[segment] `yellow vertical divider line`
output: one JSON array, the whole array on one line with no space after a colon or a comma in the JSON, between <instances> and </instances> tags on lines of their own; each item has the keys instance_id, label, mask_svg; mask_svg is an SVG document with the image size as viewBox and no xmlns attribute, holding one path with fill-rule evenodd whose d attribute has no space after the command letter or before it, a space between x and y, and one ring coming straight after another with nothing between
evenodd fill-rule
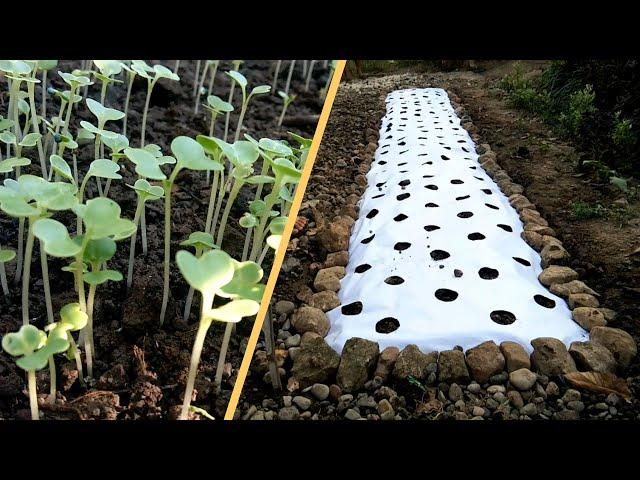
<instances>
[{"instance_id":1,"label":"yellow vertical divider line","mask_svg":"<svg viewBox=\"0 0 640 480\"><path fill-rule=\"evenodd\" d=\"M319 119L307 159L296 192L280 244L276 253L260 306L252 330L224 418L226 420L233 420L233 419L260 333L285 255L290 238L306 189L307 185L319 148L345 66L347 60L338 60L334 72Z\"/></svg>"}]
</instances>

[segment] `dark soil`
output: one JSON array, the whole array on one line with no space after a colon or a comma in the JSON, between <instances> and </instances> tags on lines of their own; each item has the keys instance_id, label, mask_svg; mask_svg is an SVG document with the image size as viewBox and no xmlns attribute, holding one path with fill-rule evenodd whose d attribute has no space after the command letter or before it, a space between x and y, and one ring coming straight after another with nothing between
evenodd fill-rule
<instances>
[{"instance_id":1,"label":"dark soil","mask_svg":"<svg viewBox=\"0 0 640 480\"><path fill-rule=\"evenodd\" d=\"M601 305L616 310L619 314L612 326L624 329L640 343L640 254L640 203L635 199L620 199L620 193L591 176L576 173L579 155L574 146L560 140L538 120L510 108L502 97L496 93L495 84L511 66L509 62L494 62L490 69L480 73L461 71L442 73L408 73L367 78L348 83L339 89L300 212L309 220L309 231L291 243L272 301L288 300L300 305L310 292L316 272L323 267L326 255L314 235L318 224L339 214L347 205L347 196L358 193L357 183L362 173L367 173L371 155L364 158L362 154L368 142L367 129L378 131L380 120L384 114L384 98L390 91L401 88L426 87L446 88L457 94L484 142L489 143L497 155L497 161L514 181L524 186L526 195L538 208L572 256L569 265L579 273L582 280L601 294ZM282 407L282 395L299 395L293 386L289 391L275 392L257 373L248 376L236 416L245 416L251 405L277 409ZM426 398L422 390L413 386L389 384L405 397L402 418L448 418L430 405L435 398ZM581 221L573 220L570 214L570 204L577 201L613 206L615 202L624 206L624 216L610 216ZM640 357L636 357L626 372L635 399L640 395ZM310 408L309 418L336 419L334 407L329 415L320 401ZM618 418L635 418L640 412L638 401L618 407ZM584 403L603 402L606 396L584 392ZM509 312L496 312L496 321L510 324ZM598 416L588 407L580 418L604 418L604 413ZM286 318L275 318L276 332ZM538 68L541 62L530 62L530 68ZM283 366L289 372L291 363L288 359ZM568 387L559 380L562 392Z\"/></svg>"},{"instance_id":2,"label":"dark soil","mask_svg":"<svg viewBox=\"0 0 640 480\"><path fill-rule=\"evenodd\" d=\"M188 324L181 319L188 287L176 267L171 270L171 294L164 327L159 328L159 316L162 297L163 207L160 202L148 202L147 206L148 254L136 253L135 274L132 289L127 294L125 282L109 282L98 287L95 309L95 344L94 379L86 386L78 381L74 363L57 357L59 396L56 405L40 407L42 417L48 419L152 419L172 418L175 405L181 404L190 356L197 325L197 299ZM170 142L178 135L208 134L210 115L203 109L195 116L192 92L195 61L180 61L180 82L160 81L153 90L147 124L146 143L157 143L165 154L170 154ZM256 98L249 107L243 130L255 137L287 138L287 130L309 138L313 136L317 116L322 106L318 92L325 85L328 73L318 63L308 92L303 92L304 82L299 69L294 73L291 87L299 96L288 109L287 115L296 125L288 125L286 118L282 130L277 131L276 122L281 110L281 99L273 94ZM253 320L244 319L233 336L227 358L229 363L220 395L216 396L212 387L223 328L213 324L207 337L196 382L197 397L194 403L220 419L224 414ZM209 188L203 172L185 171L178 177L172 211L172 258L190 232L204 229ZM3 351L0 355L0 419L29 418L25 375ZM13 284L15 261L5 265L12 290L8 302L0 298L0 335L17 330L21 324L20 287ZM49 258L54 313L64 305L77 300L71 275L61 271L66 260ZM223 248L235 258L241 257L243 232L237 221L247 208L249 190L244 190L234 205ZM35 247L30 294L30 314L33 324L41 328L47 323L38 252ZM136 178L128 162L123 162L123 181L113 182L109 197L121 204L123 216L133 218L136 194L124 184L133 184ZM136 79L129 108L128 132L132 147L139 145L140 125L146 92L146 80ZM240 68L251 86L272 83L271 61L248 61ZM18 221L2 215L0 219L0 244L16 249ZM223 71L230 69L230 62L222 61L218 70L214 93L226 100L230 81ZM110 268L126 273L129 241L120 242ZM106 102L107 106L122 109L126 92L122 86L111 86ZM93 146L80 148L79 169L82 176L93 157ZM93 121L93 115L82 105L74 114L74 126L82 120ZM40 395L48 393L48 373L47 369L38 373ZM58 70L69 71L79 67L79 62L61 61ZM56 74L49 74L54 88L65 88ZM95 183L89 182L87 198L96 197ZM222 137L224 118L218 118L216 135ZM236 113L231 118L230 137L232 141L237 118ZM279 88L283 88L288 69L281 71ZM49 116L57 107L57 102L48 99ZM99 98L99 85L90 88L90 96ZM35 162L25 173L41 174ZM58 219L70 225L71 215L57 215ZM270 265L269 257L265 264L265 279ZM118 131L120 121L108 127ZM173 68L173 61L162 61L166 65ZM234 100L237 107L239 95L237 91Z\"/></svg>"}]
</instances>

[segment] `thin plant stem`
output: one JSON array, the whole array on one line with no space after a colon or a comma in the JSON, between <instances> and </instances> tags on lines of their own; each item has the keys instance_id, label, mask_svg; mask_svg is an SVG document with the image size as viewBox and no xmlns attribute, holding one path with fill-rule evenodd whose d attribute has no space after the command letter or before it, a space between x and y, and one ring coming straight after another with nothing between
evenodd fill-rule
<instances>
[{"instance_id":1,"label":"thin plant stem","mask_svg":"<svg viewBox=\"0 0 640 480\"><path fill-rule=\"evenodd\" d=\"M288 95L290 87L292 77L296 61L297 60L291 60L291 62L286 82L285 87L285 93Z\"/></svg>"},{"instance_id":2,"label":"thin plant stem","mask_svg":"<svg viewBox=\"0 0 640 480\"><path fill-rule=\"evenodd\" d=\"M233 330L234 323L226 323L223 339L221 344L219 356L216 370L214 383L217 395L221 389L222 377L224 366L226 360L226 356L230 340L231 334Z\"/></svg>"},{"instance_id":3,"label":"thin plant stem","mask_svg":"<svg viewBox=\"0 0 640 480\"><path fill-rule=\"evenodd\" d=\"M221 249L225 230L228 218L233 204L242 186L243 182L236 180L234 183L230 193L222 216L220 225L219 229L217 233L217 239L216 243Z\"/></svg>"},{"instance_id":4,"label":"thin plant stem","mask_svg":"<svg viewBox=\"0 0 640 480\"><path fill-rule=\"evenodd\" d=\"M56 398L56 393L57 375L54 357L51 355L48 360L49 365L50 381L50 389L49 402L54 405Z\"/></svg>"},{"instance_id":5,"label":"thin plant stem","mask_svg":"<svg viewBox=\"0 0 640 480\"><path fill-rule=\"evenodd\" d=\"M195 97L194 114L198 115L199 108L200 98L205 78L206 78L206 74L210 64L209 60L205 60L205 64L204 65Z\"/></svg>"},{"instance_id":6,"label":"thin plant stem","mask_svg":"<svg viewBox=\"0 0 640 480\"><path fill-rule=\"evenodd\" d=\"M35 370L28 370L28 389L30 406L31 416L32 420L39 420L39 414L38 407L37 396L36 375Z\"/></svg>"},{"instance_id":7,"label":"thin plant stem","mask_svg":"<svg viewBox=\"0 0 640 480\"><path fill-rule=\"evenodd\" d=\"M95 357L93 331L93 316L96 285L92 284L89 288L86 307L87 311L87 320L85 338L84 337L85 345L85 352L87 368L87 377L93 377L93 358ZM97 270L94 267L93 270Z\"/></svg>"},{"instance_id":8,"label":"thin plant stem","mask_svg":"<svg viewBox=\"0 0 640 480\"><path fill-rule=\"evenodd\" d=\"M258 266L261 266L270 248L268 245L265 245L258 260L257 261Z\"/></svg>"},{"instance_id":9,"label":"thin plant stem","mask_svg":"<svg viewBox=\"0 0 640 480\"><path fill-rule=\"evenodd\" d=\"M190 364L181 413L179 419L183 421L187 419L192 396L199 363L207 332L211 324L211 320L205 320L202 314L204 311L205 305L210 306L213 302L213 296L208 294L202 294L201 316L197 333L195 339L191 357Z\"/></svg>"},{"instance_id":10,"label":"thin plant stem","mask_svg":"<svg viewBox=\"0 0 640 480\"><path fill-rule=\"evenodd\" d=\"M126 136L127 134L127 123L128 111L131 94L133 84L135 77L135 73L128 72L128 79L127 92L125 100L124 108L123 131L123 135Z\"/></svg>"},{"instance_id":11,"label":"thin plant stem","mask_svg":"<svg viewBox=\"0 0 640 480\"><path fill-rule=\"evenodd\" d=\"M286 99L284 102L282 111L277 123L278 128L281 128L288 105L288 103Z\"/></svg>"},{"instance_id":12,"label":"thin plant stem","mask_svg":"<svg viewBox=\"0 0 640 480\"><path fill-rule=\"evenodd\" d=\"M136 210L134 218L134 223L137 227L131 237L130 244L130 250L128 270L127 279L127 289L130 289L132 284L133 273L135 258L135 251L136 241L141 212L144 208L144 202L139 195Z\"/></svg>"},{"instance_id":13,"label":"thin plant stem","mask_svg":"<svg viewBox=\"0 0 640 480\"><path fill-rule=\"evenodd\" d=\"M183 319L186 323L188 320L190 315L194 294L195 291L193 287L190 287L186 298L185 306L183 314Z\"/></svg>"},{"instance_id":14,"label":"thin plant stem","mask_svg":"<svg viewBox=\"0 0 640 480\"><path fill-rule=\"evenodd\" d=\"M249 227L251 228L248 228L246 233L245 240L243 248L242 259L241 261L246 261L248 253L251 238L253 230L253 227Z\"/></svg>"},{"instance_id":15,"label":"thin plant stem","mask_svg":"<svg viewBox=\"0 0 640 480\"><path fill-rule=\"evenodd\" d=\"M74 179L77 186L78 183L78 173L77 160L77 156L75 152L72 154L73 164L73 171Z\"/></svg>"},{"instance_id":16,"label":"thin plant stem","mask_svg":"<svg viewBox=\"0 0 640 480\"><path fill-rule=\"evenodd\" d=\"M6 271L3 262L0 262L0 285L2 288L3 293L5 297L9 297L9 290L7 280Z\"/></svg>"},{"instance_id":17,"label":"thin plant stem","mask_svg":"<svg viewBox=\"0 0 640 480\"><path fill-rule=\"evenodd\" d=\"M226 112L224 135L223 139L226 143L228 137L228 133L230 121L230 116L231 112ZM235 85L235 80L230 80L232 81L229 93L228 102L230 104L232 104L233 100Z\"/></svg>"},{"instance_id":18,"label":"thin plant stem","mask_svg":"<svg viewBox=\"0 0 640 480\"><path fill-rule=\"evenodd\" d=\"M31 83L28 83L28 93L30 105L30 111L34 113L31 116L32 126L35 133L39 133L39 129L36 112L35 95L35 84ZM45 156L45 155L41 138L38 138L37 143L38 152L41 165L42 175L43 179L48 177Z\"/></svg>"},{"instance_id":19,"label":"thin plant stem","mask_svg":"<svg viewBox=\"0 0 640 480\"><path fill-rule=\"evenodd\" d=\"M179 69L180 64L180 60L176 60L174 66L173 73L176 75Z\"/></svg>"},{"instance_id":20,"label":"thin plant stem","mask_svg":"<svg viewBox=\"0 0 640 480\"><path fill-rule=\"evenodd\" d=\"M146 205L143 205L141 215L140 223L141 235L141 239L142 249L143 255L147 255L148 249L147 237L146 218Z\"/></svg>"},{"instance_id":21,"label":"thin plant stem","mask_svg":"<svg viewBox=\"0 0 640 480\"><path fill-rule=\"evenodd\" d=\"M24 260L24 235L25 217L19 218L18 239L18 243L17 260L14 281L16 285L20 282L22 274L22 267Z\"/></svg>"},{"instance_id":22,"label":"thin plant stem","mask_svg":"<svg viewBox=\"0 0 640 480\"><path fill-rule=\"evenodd\" d=\"M276 89L278 80L278 76L281 68L282 60L277 60L275 68L271 91L275 96L276 92Z\"/></svg>"},{"instance_id":23,"label":"thin plant stem","mask_svg":"<svg viewBox=\"0 0 640 480\"><path fill-rule=\"evenodd\" d=\"M215 170L213 181L211 188L210 196L205 225L205 232L210 232L211 230L213 215L215 201L218 188L218 184L220 176L220 172Z\"/></svg>"},{"instance_id":24,"label":"thin plant stem","mask_svg":"<svg viewBox=\"0 0 640 480\"><path fill-rule=\"evenodd\" d=\"M43 69L42 75L41 96L42 96L41 105L41 116L46 119L47 107L47 85L46 87L47 81L47 77L48 71Z\"/></svg>"},{"instance_id":25,"label":"thin plant stem","mask_svg":"<svg viewBox=\"0 0 640 480\"><path fill-rule=\"evenodd\" d=\"M150 99L155 82L155 78L148 82L147 95L145 101L145 106L144 106L142 122L141 133L140 148L143 148L145 145L145 139L147 116L149 107Z\"/></svg>"},{"instance_id":26,"label":"thin plant stem","mask_svg":"<svg viewBox=\"0 0 640 480\"><path fill-rule=\"evenodd\" d=\"M73 349L74 353L74 358L76 363L76 367L78 372L78 377L81 382L85 381L84 380L83 367L79 351L75 341L70 333L68 333L68 339Z\"/></svg>"},{"instance_id":27,"label":"thin plant stem","mask_svg":"<svg viewBox=\"0 0 640 480\"><path fill-rule=\"evenodd\" d=\"M207 89L209 95L213 95L213 89L215 81L215 77L218 69L219 62L220 61L216 60L210 63L210 69L213 68L210 75L208 87L208 91Z\"/></svg>"},{"instance_id":28,"label":"thin plant stem","mask_svg":"<svg viewBox=\"0 0 640 480\"><path fill-rule=\"evenodd\" d=\"M197 60L196 66L195 69L194 83L193 90L193 95L196 96L197 92L198 82L200 70L201 60Z\"/></svg>"},{"instance_id":29,"label":"thin plant stem","mask_svg":"<svg viewBox=\"0 0 640 480\"><path fill-rule=\"evenodd\" d=\"M312 78L313 71L316 61L317 60L311 60L309 66L306 78L304 90L306 92L309 90L310 82Z\"/></svg>"},{"instance_id":30,"label":"thin plant stem","mask_svg":"<svg viewBox=\"0 0 640 480\"><path fill-rule=\"evenodd\" d=\"M24 256L24 261L22 279L22 315L23 325L29 325L29 290L30 272L34 239L34 235L32 227L32 221L30 218L28 228L27 241Z\"/></svg>"},{"instance_id":31,"label":"thin plant stem","mask_svg":"<svg viewBox=\"0 0 640 480\"><path fill-rule=\"evenodd\" d=\"M222 203L223 203L225 188L225 178L224 171L220 171L220 184L218 197L216 202L216 206L210 232L213 236L216 230L216 227L218 223L219 214L221 210Z\"/></svg>"},{"instance_id":32,"label":"thin plant stem","mask_svg":"<svg viewBox=\"0 0 640 480\"><path fill-rule=\"evenodd\" d=\"M42 242L39 242L41 267L43 279L43 283L47 315L48 323L54 323L54 317L51 297L49 275L47 254L45 250Z\"/></svg>"},{"instance_id":33,"label":"thin plant stem","mask_svg":"<svg viewBox=\"0 0 640 480\"><path fill-rule=\"evenodd\" d=\"M160 317L160 326L164 323L168 301L170 274L169 268L170 264L170 252L171 230L171 190L177 173L175 169L170 179L164 185L165 190L164 203L164 258L163 265L164 269L163 274L163 296Z\"/></svg>"},{"instance_id":34,"label":"thin plant stem","mask_svg":"<svg viewBox=\"0 0 640 480\"><path fill-rule=\"evenodd\" d=\"M243 122L246 112L250 98L245 101L243 101L241 110L236 129L234 138L234 142L238 141L240 135Z\"/></svg>"}]
</instances>

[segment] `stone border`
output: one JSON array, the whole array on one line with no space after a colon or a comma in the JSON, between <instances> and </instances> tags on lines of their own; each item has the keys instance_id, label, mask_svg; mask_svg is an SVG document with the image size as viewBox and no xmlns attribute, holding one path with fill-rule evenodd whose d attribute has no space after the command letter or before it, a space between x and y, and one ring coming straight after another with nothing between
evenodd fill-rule
<instances>
[{"instance_id":1,"label":"stone border","mask_svg":"<svg viewBox=\"0 0 640 480\"><path fill-rule=\"evenodd\" d=\"M578 273L566 266L570 255L547 222L524 194L524 188L513 181L497 162L497 157L488 144L482 143L477 129L460 103L460 98L450 90L446 90L455 112L475 143L479 163L507 197L518 213L524 229L521 235L527 244L540 253L542 270L538 280L553 293L566 300L576 322L591 334L588 342L573 342L568 350L562 341L549 337L536 338L531 343L534 349L530 356L519 343L486 341L464 352L460 347L445 351L425 354L415 345L409 345L401 351L393 346L380 351L377 342L354 337L345 343L341 356L324 341L331 325L325 313L341 304L337 296L348 260L348 251L351 228L358 216L357 204L367 185L365 174L369 171L379 141L379 117L366 131L367 146L353 152L362 157L355 181L358 193L349 195L339 215L330 222L318 225L318 239L328 253L323 266L316 274L313 284L315 294L309 287L296 295L305 304L296 310L293 302L281 301L276 304L276 313L299 333L285 337L284 343L293 362L292 375L286 387L291 393L301 389L303 393L309 392L319 401L342 394L361 390L372 382L383 383L391 377L400 381L411 377L431 385L441 382L448 383L467 383L473 380L482 385L507 371L510 385L521 391L532 389L540 375L550 377L578 371L623 372L637 353L637 347L631 336L623 330L606 326L616 320L615 311L600 306L599 295L578 278ZM385 409L378 406L380 419L396 419L393 408ZM329 388L324 383L338 383ZM337 386L340 391L329 391Z\"/></svg>"}]
</instances>

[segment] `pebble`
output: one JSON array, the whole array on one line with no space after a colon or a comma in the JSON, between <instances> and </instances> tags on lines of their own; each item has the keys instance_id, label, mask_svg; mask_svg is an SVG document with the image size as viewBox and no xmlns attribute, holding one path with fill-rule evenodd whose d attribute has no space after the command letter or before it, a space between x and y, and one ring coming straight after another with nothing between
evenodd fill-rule
<instances>
[{"instance_id":1,"label":"pebble","mask_svg":"<svg viewBox=\"0 0 640 480\"><path fill-rule=\"evenodd\" d=\"M292 313L294 311L295 307L294 303L290 301L283 300L279 300L275 305L275 311L278 315L285 314L287 315Z\"/></svg>"},{"instance_id":2,"label":"pebble","mask_svg":"<svg viewBox=\"0 0 640 480\"><path fill-rule=\"evenodd\" d=\"M450 400L455 403L456 402L463 399L463 392L461 387L455 383L454 383L450 386L448 394Z\"/></svg>"},{"instance_id":3,"label":"pebble","mask_svg":"<svg viewBox=\"0 0 640 480\"><path fill-rule=\"evenodd\" d=\"M473 417L483 417L485 413L485 410L481 407L477 406L474 406L471 413L472 413Z\"/></svg>"},{"instance_id":4,"label":"pebble","mask_svg":"<svg viewBox=\"0 0 640 480\"><path fill-rule=\"evenodd\" d=\"M533 403L528 403L521 409L521 413L528 416L532 416L537 415L538 411L537 410L537 406Z\"/></svg>"},{"instance_id":5,"label":"pebble","mask_svg":"<svg viewBox=\"0 0 640 480\"><path fill-rule=\"evenodd\" d=\"M292 405L292 396L283 396L283 401L284 407L291 407Z\"/></svg>"},{"instance_id":6,"label":"pebble","mask_svg":"<svg viewBox=\"0 0 640 480\"><path fill-rule=\"evenodd\" d=\"M300 416L299 412L297 408L293 406L288 406L290 407L285 407L279 410L278 415L278 419L281 420L297 420Z\"/></svg>"},{"instance_id":7,"label":"pebble","mask_svg":"<svg viewBox=\"0 0 640 480\"><path fill-rule=\"evenodd\" d=\"M302 411L308 410L312 403L310 399L303 396L295 396L293 399L293 403L295 403Z\"/></svg>"},{"instance_id":8,"label":"pebble","mask_svg":"<svg viewBox=\"0 0 640 480\"><path fill-rule=\"evenodd\" d=\"M361 417L360 413L357 410L353 409L348 409L344 416L346 419L351 420L359 420Z\"/></svg>"},{"instance_id":9,"label":"pebble","mask_svg":"<svg viewBox=\"0 0 640 480\"><path fill-rule=\"evenodd\" d=\"M487 393L492 394L492 395L498 392L502 392L502 393L506 392L506 388L502 385L492 385L487 388Z\"/></svg>"},{"instance_id":10,"label":"pebble","mask_svg":"<svg viewBox=\"0 0 640 480\"><path fill-rule=\"evenodd\" d=\"M469 392L476 394L480 392L481 390L481 386L477 382L473 382L469 384L467 388Z\"/></svg>"},{"instance_id":11,"label":"pebble","mask_svg":"<svg viewBox=\"0 0 640 480\"><path fill-rule=\"evenodd\" d=\"M509 391L507 395L511 403L515 408L520 409L524 406L524 401L521 394L517 391L513 390L514 391Z\"/></svg>"},{"instance_id":12,"label":"pebble","mask_svg":"<svg viewBox=\"0 0 640 480\"><path fill-rule=\"evenodd\" d=\"M530 369L522 368L509 373L509 380L512 385L519 390L523 391L526 390L530 390L535 384L537 379L537 375L529 370Z\"/></svg>"},{"instance_id":13,"label":"pebble","mask_svg":"<svg viewBox=\"0 0 640 480\"><path fill-rule=\"evenodd\" d=\"M580 392L574 389L568 389L562 397L562 400L566 403L572 402L573 401L577 401L581 399L581 395Z\"/></svg>"},{"instance_id":14,"label":"pebble","mask_svg":"<svg viewBox=\"0 0 640 480\"><path fill-rule=\"evenodd\" d=\"M585 408L585 406L583 402L578 400L575 400L567 402L567 408L574 411L579 412L583 411Z\"/></svg>"},{"instance_id":15,"label":"pebble","mask_svg":"<svg viewBox=\"0 0 640 480\"><path fill-rule=\"evenodd\" d=\"M310 389L311 393L317 400L322 401L326 400L329 396L330 392L330 387L324 384L316 383Z\"/></svg>"},{"instance_id":16,"label":"pebble","mask_svg":"<svg viewBox=\"0 0 640 480\"><path fill-rule=\"evenodd\" d=\"M551 381L547 385L545 389L545 393L549 396L557 396L561 393L558 386L555 382Z\"/></svg>"},{"instance_id":17,"label":"pebble","mask_svg":"<svg viewBox=\"0 0 640 480\"><path fill-rule=\"evenodd\" d=\"M285 347L289 348L293 347L297 347L299 346L301 342L301 338L300 334L294 334L296 335L292 335L285 339Z\"/></svg>"}]
</instances>

